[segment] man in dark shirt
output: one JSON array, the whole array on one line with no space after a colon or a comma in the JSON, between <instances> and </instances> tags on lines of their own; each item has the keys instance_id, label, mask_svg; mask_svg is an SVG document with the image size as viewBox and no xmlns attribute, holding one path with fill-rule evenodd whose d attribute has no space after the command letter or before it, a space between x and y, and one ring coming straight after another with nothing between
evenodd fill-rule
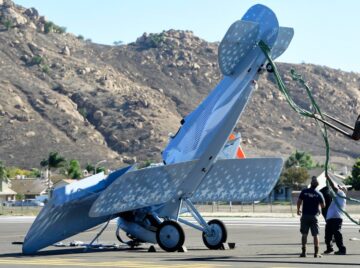
<instances>
[{"instance_id":1,"label":"man in dark shirt","mask_svg":"<svg viewBox=\"0 0 360 268\"><path fill-rule=\"evenodd\" d=\"M311 180L311 184L310 188L305 189L301 191L300 195L297 202L297 213L300 217L301 214L301 224L300 231L302 235L302 252L300 257L306 257L306 251L307 237L310 228L312 235L314 239L314 247L315 251L314 253L314 257L322 257L319 253L319 230L318 217L320 213L319 207L324 208L326 204L322 195L319 191L315 190L318 185L317 177L313 176ZM300 210L302 205L302 211Z\"/></svg>"},{"instance_id":2,"label":"man in dark shirt","mask_svg":"<svg viewBox=\"0 0 360 268\"><path fill-rule=\"evenodd\" d=\"M321 212L326 222L326 217L328 209L329 208L332 201L332 197L330 193L329 187L327 186L326 186L319 190L322 195L323 195L325 202L325 206L326 207L322 208Z\"/></svg>"}]
</instances>

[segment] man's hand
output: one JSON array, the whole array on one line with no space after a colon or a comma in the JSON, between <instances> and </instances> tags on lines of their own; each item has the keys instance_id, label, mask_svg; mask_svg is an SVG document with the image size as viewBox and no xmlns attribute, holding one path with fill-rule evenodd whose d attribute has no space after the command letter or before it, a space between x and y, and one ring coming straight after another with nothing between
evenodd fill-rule
<instances>
[{"instance_id":1,"label":"man's hand","mask_svg":"<svg viewBox=\"0 0 360 268\"><path fill-rule=\"evenodd\" d=\"M303 202L301 198L299 196L297 203L297 215L301 216L302 211L301 210L302 202Z\"/></svg>"}]
</instances>

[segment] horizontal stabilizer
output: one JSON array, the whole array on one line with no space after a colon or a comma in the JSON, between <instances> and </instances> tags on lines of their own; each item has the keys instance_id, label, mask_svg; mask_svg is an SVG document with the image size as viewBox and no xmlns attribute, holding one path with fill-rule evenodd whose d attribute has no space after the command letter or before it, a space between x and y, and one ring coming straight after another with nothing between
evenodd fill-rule
<instances>
[{"instance_id":1,"label":"horizontal stabilizer","mask_svg":"<svg viewBox=\"0 0 360 268\"><path fill-rule=\"evenodd\" d=\"M280 27L276 41L272 49L271 50L271 55L272 59L276 59L277 58L285 52L289 45L294 35L294 29L289 27Z\"/></svg>"},{"instance_id":2,"label":"horizontal stabilizer","mask_svg":"<svg viewBox=\"0 0 360 268\"><path fill-rule=\"evenodd\" d=\"M193 167L197 161L196 160L177 164L154 167L129 172L119 178L104 191L94 203L89 213L90 217L97 217L116 214L122 212L136 209L148 206L155 205L167 202L175 195L178 188Z\"/></svg>"},{"instance_id":3,"label":"horizontal stabilizer","mask_svg":"<svg viewBox=\"0 0 360 268\"><path fill-rule=\"evenodd\" d=\"M239 62L241 62L254 47L258 41L259 25L253 22L239 20L232 24L225 35L219 46L218 52L219 56L219 65L221 70L224 75L231 75Z\"/></svg>"},{"instance_id":4,"label":"horizontal stabilizer","mask_svg":"<svg viewBox=\"0 0 360 268\"><path fill-rule=\"evenodd\" d=\"M195 202L228 201L233 201L250 202L264 199L271 191L279 178L283 163L282 158L247 158L245 159L234 159L218 160L209 172L195 192L191 200Z\"/></svg>"}]
</instances>

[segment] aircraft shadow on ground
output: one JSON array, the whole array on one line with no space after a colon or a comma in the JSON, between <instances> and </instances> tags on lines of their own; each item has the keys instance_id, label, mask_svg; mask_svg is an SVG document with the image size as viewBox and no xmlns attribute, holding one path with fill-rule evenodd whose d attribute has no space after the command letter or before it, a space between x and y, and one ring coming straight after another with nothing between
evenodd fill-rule
<instances>
[{"instance_id":1,"label":"aircraft shadow on ground","mask_svg":"<svg viewBox=\"0 0 360 268\"><path fill-rule=\"evenodd\" d=\"M257 244L246 244L249 246L297 246L302 244L299 243L267 243L269 244L263 243L259 243Z\"/></svg>"},{"instance_id":2,"label":"aircraft shadow on ground","mask_svg":"<svg viewBox=\"0 0 360 268\"><path fill-rule=\"evenodd\" d=\"M0 254L0 258L3 257L17 257L21 258L26 257L47 256L66 255L77 254L98 253L106 252L119 251L119 252L124 251L128 252L131 251L131 252L140 251L140 249L143 253L145 248L136 248L132 249L128 248L114 248L96 249L74 248L65 248L61 249L49 250L40 251L35 254L31 254L27 255L22 253L16 252L18 253L10 253Z\"/></svg>"},{"instance_id":3,"label":"aircraft shadow on ground","mask_svg":"<svg viewBox=\"0 0 360 268\"><path fill-rule=\"evenodd\" d=\"M188 258L166 259L170 262L173 261L180 262L178 261L195 262L211 262L234 263L258 263L291 264L298 264L321 265L337 265L348 266L359 267L360 263L352 263L330 262L314 262L314 260L324 260L322 259L315 259L312 257L307 260L303 259L305 261L299 260L295 260L291 261L285 260L284 261L278 260L264 260L270 258L290 258L289 255L293 258L298 256L298 254L282 254L278 256L274 257L269 256L272 254L267 254L267 256L243 257L229 257L231 256L225 257L218 256L210 257L202 257Z\"/></svg>"}]
</instances>

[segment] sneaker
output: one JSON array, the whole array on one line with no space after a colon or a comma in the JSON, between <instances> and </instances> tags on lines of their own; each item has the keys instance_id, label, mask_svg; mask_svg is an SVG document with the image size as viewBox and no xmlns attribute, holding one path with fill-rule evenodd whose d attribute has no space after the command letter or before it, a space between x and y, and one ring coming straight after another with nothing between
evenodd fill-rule
<instances>
[{"instance_id":1,"label":"sneaker","mask_svg":"<svg viewBox=\"0 0 360 268\"><path fill-rule=\"evenodd\" d=\"M334 250L333 248L329 248L327 249L322 253L325 254L329 254L335 251Z\"/></svg>"},{"instance_id":2,"label":"sneaker","mask_svg":"<svg viewBox=\"0 0 360 268\"><path fill-rule=\"evenodd\" d=\"M317 253L315 253L314 256L314 258L321 258L323 256L321 254Z\"/></svg>"},{"instance_id":3,"label":"sneaker","mask_svg":"<svg viewBox=\"0 0 360 268\"><path fill-rule=\"evenodd\" d=\"M305 252L302 252L299 257L306 257L307 256Z\"/></svg>"},{"instance_id":4,"label":"sneaker","mask_svg":"<svg viewBox=\"0 0 360 268\"><path fill-rule=\"evenodd\" d=\"M346 255L346 251L339 251L341 250L334 252L335 255Z\"/></svg>"}]
</instances>

